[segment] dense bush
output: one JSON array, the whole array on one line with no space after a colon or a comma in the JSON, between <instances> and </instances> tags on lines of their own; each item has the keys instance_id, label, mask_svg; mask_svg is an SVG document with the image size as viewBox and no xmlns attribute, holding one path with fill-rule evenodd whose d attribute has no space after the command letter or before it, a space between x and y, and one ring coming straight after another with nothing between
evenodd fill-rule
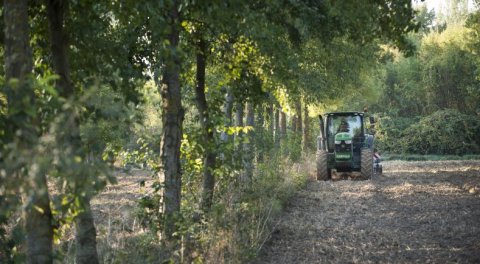
<instances>
[{"instance_id":1,"label":"dense bush","mask_svg":"<svg viewBox=\"0 0 480 264\"><path fill-rule=\"evenodd\" d=\"M455 110L448 109L446 110L441 110L420 119L416 118L396 118L388 116L384 116L380 120L377 132L377 146L381 151L393 153L428 154L451 155L477 154L480 153L480 139L478 136L480 133L480 118L474 116L463 114Z\"/></svg>"},{"instance_id":2,"label":"dense bush","mask_svg":"<svg viewBox=\"0 0 480 264\"><path fill-rule=\"evenodd\" d=\"M375 144L377 149L383 152L398 153L402 152L402 135L405 130L420 119L416 117L412 118L404 117L395 117L385 114L379 116L377 121L376 140Z\"/></svg>"},{"instance_id":3,"label":"dense bush","mask_svg":"<svg viewBox=\"0 0 480 264\"><path fill-rule=\"evenodd\" d=\"M480 118L474 116L463 114L455 110L441 110L423 118L418 122L413 124L404 131L401 143L403 152L419 154L453 154L457 155L470 154L475 154L480 152L480 139L478 135L480 134Z\"/></svg>"}]
</instances>

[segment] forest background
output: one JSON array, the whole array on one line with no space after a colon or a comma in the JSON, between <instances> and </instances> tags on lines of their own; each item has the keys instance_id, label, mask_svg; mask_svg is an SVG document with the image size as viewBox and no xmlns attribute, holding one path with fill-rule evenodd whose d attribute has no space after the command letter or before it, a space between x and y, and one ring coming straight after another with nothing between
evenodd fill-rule
<instances>
[{"instance_id":1,"label":"forest background","mask_svg":"<svg viewBox=\"0 0 480 264\"><path fill-rule=\"evenodd\" d=\"M396 155L424 159L426 155L452 155L475 159L480 152L480 79L480 14L477 1L473 10L466 0L449 0L443 13L436 13L420 3L414 8L410 1L275 1L129 1L4 0L2 6L0 118L0 263L23 262L50 263L54 261L83 263L112 262L245 262L254 259L272 231L273 220L294 192L308 181L318 130L318 114L330 111L362 111L366 106L378 121L376 127L377 149L391 157ZM153 181L139 181L139 189L147 189L132 212L142 227L122 238L123 243L114 244L96 229L90 201L99 193L116 182L116 176L121 169L149 171Z\"/></svg>"}]
</instances>

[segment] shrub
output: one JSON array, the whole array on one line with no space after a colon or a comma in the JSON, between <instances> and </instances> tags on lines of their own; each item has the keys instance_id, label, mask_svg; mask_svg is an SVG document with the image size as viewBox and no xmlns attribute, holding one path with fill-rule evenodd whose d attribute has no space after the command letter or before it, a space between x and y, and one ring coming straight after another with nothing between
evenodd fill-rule
<instances>
[{"instance_id":1,"label":"shrub","mask_svg":"<svg viewBox=\"0 0 480 264\"><path fill-rule=\"evenodd\" d=\"M479 146L480 144L480 119L476 116L467 115L461 113L456 110L446 109L448 110L441 110L423 118L409 127L402 133L401 144L403 153L426 154L450 154L454 155L473 154L478 154L480 150Z\"/></svg>"},{"instance_id":2,"label":"shrub","mask_svg":"<svg viewBox=\"0 0 480 264\"><path fill-rule=\"evenodd\" d=\"M420 119L417 117L393 117L389 115L383 115L378 118L376 138L375 144L377 149L378 149L382 152L398 153L402 153L402 135L405 130Z\"/></svg>"}]
</instances>

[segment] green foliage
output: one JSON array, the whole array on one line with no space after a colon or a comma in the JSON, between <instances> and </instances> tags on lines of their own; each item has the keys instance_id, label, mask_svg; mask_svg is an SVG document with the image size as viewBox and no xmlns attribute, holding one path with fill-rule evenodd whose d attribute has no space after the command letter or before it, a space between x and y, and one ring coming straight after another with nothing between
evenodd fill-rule
<instances>
[{"instance_id":1,"label":"green foliage","mask_svg":"<svg viewBox=\"0 0 480 264\"><path fill-rule=\"evenodd\" d=\"M403 133L406 129L419 120L419 117L412 118L384 115L377 115L376 134L375 140L375 144L376 148L382 152L397 153L402 152L402 139Z\"/></svg>"},{"instance_id":2,"label":"green foliage","mask_svg":"<svg viewBox=\"0 0 480 264\"><path fill-rule=\"evenodd\" d=\"M404 152L420 154L451 154L456 155L475 154L480 152L480 141L478 137L480 130L480 119L468 115L462 114L454 110L443 110L436 112L429 116L423 118L418 122L412 125L404 131L402 139L402 147Z\"/></svg>"},{"instance_id":3,"label":"green foliage","mask_svg":"<svg viewBox=\"0 0 480 264\"><path fill-rule=\"evenodd\" d=\"M159 78L167 71L179 75L185 116L183 136L180 148L182 181L181 208L175 215L177 230L175 237L183 237L191 251L199 253L192 260L210 262L250 262L268 235L272 217L280 211L283 203L306 181L306 172L291 167L302 158L300 133L290 133L283 138L280 147L276 146L271 129L262 124L238 127L228 124L230 118L223 111L225 91L231 91L237 102L250 102L261 109L266 103L279 104L289 115L296 101L303 100L311 104L347 101L362 97L363 102L380 94L379 90L358 88L364 83L380 83L381 76L372 81L366 77L379 54L378 41L389 41L404 51L412 51L412 42L405 34L418 28L410 0L353 1L180 1L179 19L171 19L173 1L99 1L70 1L65 14L64 29L69 66L65 66L74 87L74 94L62 98L54 87L58 77L52 74L53 59L49 46L63 44L50 42L45 2L29 2L35 76L28 81L35 98L17 94L15 89L1 89L0 94L0 169L2 207L0 223L6 223L19 209L19 201L14 199L19 190L26 187L29 168L36 167L57 185L51 194L56 226L56 238L61 240L82 208L82 198L91 197L113 181L109 168L115 161L126 167L134 165L151 171L155 177L166 168L159 162L158 149L162 132L161 107L168 103L169 89L164 90L163 103L157 90L167 83ZM400 115L418 111L418 75L414 73L421 62L405 59L400 66L392 65L386 74L388 79L394 79L392 97L406 97L405 101L388 104ZM194 105L195 65L199 39L207 41L206 93L209 115L214 128L214 142L205 142ZM155 180L151 193L140 198L138 213L143 225L153 231L138 241L154 249L156 233L162 230L162 202L160 191L166 186ZM206 149L217 153L216 165L212 169L216 181L213 206L211 212L201 212L198 208L202 191L202 174ZM467 78L463 83L471 96L470 110L475 110L477 84ZM167 37L173 28L180 32L179 48ZM401 134L393 126L385 125L389 138ZM30 138L26 131L37 135L25 146L20 144L19 137ZM246 179L246 166L255 167L252 179ZM8 80L8 88L26 84L18 80ZM0 228L0 238L8 239L9 233ZM475 70L473 63L460 71ZM180 145L167 137L166 144ZM12 252L14 245L0 250ZM415 76L414 82L401 81ZM198 242L188 245L189 237ZM14 100L7 98L12 94L19 97ZM449 58L459 55L453 52ZM0 50L2 62L4 51ZM228 137L220 139L222 133Z\"/></svg>"},{"instance_id":4,"label":"green foliage","mask_svg":"<svg viewBox=\"0 0 480 264\"><path fill-rule=\"evenodd\" d=\"M476 154L480 153L480 142L476 136L479 133L480 123L479 119L473 116L464 114L452 109L438 111L425 117L406 118L389 116L380 116L377 126L376 146L380 151L390 153L426 154L447 155L459 155Z\"/></svg>"},{"instance_id":5,"label":"green foliage","mask_svg":"<svg viewBox=\"0 0 480 264\"><path fill-rule=\"evenodd\" d=\"M300 160L302 153L302 148L301 143L302 139L300 134L296 132L290 132L289 130L287 137L281 143L281 153L287 153L289 158L294 162L298 162Z\"/></svg>"},{"instance_id":6,"label":"green foliage","mask_svg":"<svg viewBox=\"0 0 480 264\"><path fill-rule=\"evenodd\" d=\"M202 257L204 262L221 262L225 261L242 262L249 262L258 254L259 250L272 231L274 220L282 210L283 206L298 188L303 187L308 175L305 171L296 171L290 166L291 162L278 156L270 159L256 168L253 180L249 183L242 182L240 178L232 179L229 184L224 184L220 189L211 212L197 230L193 235L201 242L199 246L203 253Z\"/></svg>"},{"instance_id":7,"label":"green foliage","mask_svg":"<svg viewBox=\"0 0 480 264\"><path fill-rule=\"evenodd\" d=\"M473 114L480 106L478 102L480 98L480 84L476 77L476 73L478 70L478 64L475 60L471 50L466 48L465 37L469 34L466 28L458 26L451 26L441 33L432 33L423 40L422 48L419 57L423 70L423 81L428 100L427 101L432 110L451 108L456 109L464 113Z\"/></svg>"}]
</instances>

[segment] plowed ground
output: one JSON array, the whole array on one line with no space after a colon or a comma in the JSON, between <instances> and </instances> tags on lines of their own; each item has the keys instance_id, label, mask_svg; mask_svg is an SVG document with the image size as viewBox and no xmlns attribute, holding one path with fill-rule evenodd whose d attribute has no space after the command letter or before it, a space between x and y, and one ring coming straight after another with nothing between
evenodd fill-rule
<instances>
[{"instance_id":1,"label":"plowed ground","mask_svg":"<svg viewBox=\"0 0 480 264\"><path fill-rule=\"evenodd\" d=\"M312 180L308 187L291 200L284 215L280 219L269 240L256 263L480 263L480 196L479 192L480 174L480 161L403 162L393 161L383 163L384 169L383 175L376 175L370 181L338 180L323 182Z\"/></svg>"}]
</instances>

